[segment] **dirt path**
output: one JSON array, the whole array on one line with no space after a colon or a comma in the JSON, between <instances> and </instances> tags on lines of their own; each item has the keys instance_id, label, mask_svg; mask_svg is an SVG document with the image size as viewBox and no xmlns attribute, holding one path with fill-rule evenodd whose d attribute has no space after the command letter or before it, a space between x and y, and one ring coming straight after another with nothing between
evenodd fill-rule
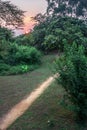
<instances>
[{"instance_id":1,"label":"dirt path","mask_svg":"<svg viewBox=\"0 0 87 130\"><path fill-rule=\"evenodd\" d=\"M52 77L50 77L43 83L34 91L25 99L23 100L12 108L3 118L0 122L0 130L6 130L16 119L22 115L23 115L23 114L32 104L44 91L55 79L58 75L57 73L56 75L55 75Z\"/></svg>"}]
</instances>

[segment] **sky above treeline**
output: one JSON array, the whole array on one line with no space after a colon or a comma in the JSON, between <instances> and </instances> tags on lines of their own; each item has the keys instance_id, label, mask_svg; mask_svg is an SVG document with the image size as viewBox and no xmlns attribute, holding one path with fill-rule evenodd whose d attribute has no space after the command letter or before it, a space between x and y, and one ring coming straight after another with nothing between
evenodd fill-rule
<instances>
[{"instance_id":1,"label":"sky above treeline","mask_svg":"<svg viewBox=\"0 0 87 130\"><path fill-rule=\"evenodd\" d=\"M25 22L24 30L17 30L16 32L17 34L24 33L30 30L30 28L31 30L34 24L31 19L32 16L33 18L36 14L41 13L45 13L47 7L47 3L46 0L10 0L11 2L12 3L16 5L21 9L28 12L25 13L24 24Z\"/></svg>"}]
</instances>

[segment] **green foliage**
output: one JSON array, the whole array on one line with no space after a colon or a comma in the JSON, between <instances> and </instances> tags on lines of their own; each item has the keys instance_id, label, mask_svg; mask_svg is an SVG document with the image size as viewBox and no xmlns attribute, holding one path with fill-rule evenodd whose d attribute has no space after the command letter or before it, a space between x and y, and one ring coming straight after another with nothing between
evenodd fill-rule
<instances>
[{"instance_id":1,"label":"green foliage","mask_svg":"<svg viewBox=\"0 0 87 130\"><path fill-rule=\"evenodd\" d=\"M19 45L22 45L33 46L33 42L34 40L32 34L33 33L28 33L30 34L24 34L19 36L15 38L15 42Z\"/></svg>"},{"instance_id":2,"label":"green foliage","mask_svg":"<svg viewBox=\"0 0 87 130\"><path fill-rule=\"evenodd\" d=\"M48 23L40 23L39 25L35 26L34 31L32 33L33 38L34 42L33 40L33 45L37 47L39 49L43 51L45 50L45 48L43 44L45 36L46 36L46 29L47 25L46 24Z\"/></svg>"},{"instance_id":3,"label":"green foliage","mask_svg":"<svg viewBox=\"0 0 87 130\"><path fill-rule=\"evenodd\" d=\"M9 69L8 74L9 75L17 74L21 74L26 72L29 71L28 66L29 65L16 65L18 66L14 66Z\"/></svg>"},{"instance_id":4,"label":"green foliage","mask_svg":"<svg viewBox=\"0 0 87 130\"><path fill-rule=\"evenodd\" d=\"M5 28L2 28L1 26L0 31L0 75L8 75L13 74L24 73L28 71L30 71L36 68L40 64L41 60L41 54L36 48L32 47L29 46L29 38L33 39L32 38L31 36L27 37L26 35L21 36L13 39L13 35L12 31ZM26 45L27 45L28 43L28 46L23 46ZM22 44L21 42L22 40ZM24 42L24 45L23 44Z\"/></svg>"},{"instance_id":5,"label":"green foliage","mask_svg":"<svg viewBox=\"0 0 87 130\"><path fill-rule=\"evenodd\" d=\"M6 51L8 52L3 53L2 56L3 61L7 64L13 65L22 64L33 64L38 63L36 64L40 63L41 53L33 47L31 47L20 45L20 46L14 43L12 45L12 42L7 50Z\"/></svg>"},{"instance_id":6,"label":"green foliage","mask_svg":"<svg viewBox=\"0 0 87 130\"><path fill-rule=\"evenodd\" d=\"M32 47L23 46L22 45L18 47L18 53L17 51L16 56L17 64L19 61L19 63L23 62L29 64L33 64L38 63L36 64L40 63L40 60L41 56L40 52L35 49L36 48Z\"/></svg>"},{"instance_id":7,"label":"green foliage","mask_svg":"<svg viewBox=\"0 0 87 130\"><path fill-rule=\"evenodd\" d=\"M49 32L47 33L48 35L51 31L51 34L55 36L57 40L56 45L58 48L58 49L63 50L64 44L64 43L65 38L68 44L73 44L71 43L75 42L79 45L81 45L81 44L85 46L86 49L86 47L87 39L85 35L84 36L84 32L86 35L87 33L86 29L87 27L82 21L75 19L64 17L65 18L61 18L53 20L54 21L50 23L50 26L47 31ZM83 32L82 25L84 29L85 27L85 29Z\"/></svg>"},{"instance_id":8,"label":"green foliage","mask_svg":"<svg viewBox=\"0 0 87 130\"><path fill-rule=\"evenodd\" d=\"M28 65L22 64L14 66L9 65L4 63L0 63L0 75L13 75L22 74L30 71L34 71L33 70L38 68L40 66L38 64L32 65Z\"/></svg>"},{"instance_id":9,"label":"green foliage","mask_svg":"<svg viewBox=\"0 0 87 130\"><path fill-rule=\"evenodd\" d=\"M58 46L57 41L58 43L57 38L55 35L50 35L50 34L47 36L45 36L45 39L43 44L46 51L47 51L55 50L57 47L58 49Z\"/></svg>"},{"instance_id":10,"label":"green foliage","mask_svg":"<svg viewBox=\"0 0 87 130\"><path fill-rule=\"evenodd\" d=\"M71 43L75 42L79 45L83 44L87 52L87 26L84 22L84 21L76 19L77 18L63 17L58 17L58 15L55 19L55 17L51 18L44 19L46 20L39 23L39 24L35 26L32 32L26 35L22 35L16 38L15 37L15 41L18 45L22 45L33 46L42 51L47 53L51 51L60 50L58 51L63 51L64 47L64 41L66 40L68 44L73 44Z\"/></svg>"},{"instance_id":11,"label":"green foliage","mask_svg":"<svg viewBox=\"0 0 87 130\"><path fill-rule=\"evenodd\" d=\"M84 118L87 116L87 58L84 53L84 48L83 46L79 46L79 48L75 43L71 46L67 46L66 44L64 55L57 59L55 63L56 67L56 71L60 74L60 76L58 80L62 85L66 91L67 98L71 101L73 108L77 115L78 115L79 119L83 119Z\"/></svg>"},{"instance_id":12,"label":"green foliage","mask_svg":"<svg viewBox=\"0 0 87 130\"><path fill-rule=\"evenodd\" d=\"M37 67L41 62L41 54L36 48L27 46L19 45L15 44L17 43L12 43L4 41L0 44L1 48L0 49L0 70L1 74L15 74L22 73L33 70L34 68L38 68Z\"/></svg>"},{"instance_id":13,"label":"green foliage","mask_svg":"<svg viewBox=\"0 0 87 130\"><path fill-rule=\"evenodd\" d=\"M42 23L42 22L40 23L36 26L35 27L32 33L30 34L32 34L33 42L32 42L34 46L43 51L50 52L48 51L52 51L56 49L56 50L60 50L63 51L64 45L65 44L64 41L66 40L68 44L73 44L71 43L75 42L79 45L83 44L86 50L87 48L87 26L82 20L74 19L76 18L62 17L56 17L58 18L54 18L46 19L46 21Z\"/></svg>"}]
</instances>

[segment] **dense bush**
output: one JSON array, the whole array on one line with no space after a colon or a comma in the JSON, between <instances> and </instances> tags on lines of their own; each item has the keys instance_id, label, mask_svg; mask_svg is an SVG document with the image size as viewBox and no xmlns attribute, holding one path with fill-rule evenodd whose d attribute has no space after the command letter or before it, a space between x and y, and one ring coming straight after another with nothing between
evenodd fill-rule
<instances>
[{"instance_id":1,"label":"dense bush","mask_svg":"<svg viewBox=\"0 0 87 130\"><path fill-rule=\"evenodd\" d=\"M16 58L17 62L21 63L21 62L29 64L33 64L38 63L36 64L40 63L41 54L36 48L32 47L23 46L19 46L18 48L18 52L16 54Z\"/></svg>"},{"instance_id":2,"label":"dense bush","mask_svg":"<svg viewBox=\"0 0 87 130\"><path fill-rule=\"evenodd\" d=\"M10 44L9 48L5 51L7 52L2 51L5 53L1 53L2 55L1 54L3 61L7 64L13 65L20 64L33 64L38 63L36 64L40 63L41 54L38 50L33 47L26 46L20 45L20 46L14 43L12 44Z\"/></svg>"},{"instance_id":3,"label":"dense bush","mask_svg":"<svg viewBox=\"0 0 87 130\"><path fill-rule=\"evenodd\" d=\"M4 41L3 44L1 42L0 46L1 44L0 53L0 71L3 75L6 71L9 71L8 74L13 74L22 73L32 70L38 66L36 65L39 65L41 61L41 54L36 48L28 46L18 45L15 43L11 43Z\"/></svg>"},{"instance_id":4,"label":"dense bush","mask_svg":"<svg viewBox=\"0 0 87 130\"><path fill-rule=\"evenodd\" d=\"M59 80L58 78L59 83L61 83L64 88L66 92L67 98L71 101L73 110L74 110L79 118L79 119L83 119L83 118L87 117L87 58L84 53L84 48L83 46L79 46L79 48L75 43L71 46L66 46L65 49L64 55L60 57L60 58L56 60L55 64L56 66L56 70L60 75Z\"/></svg>"},{"instance_id":5,"label":"dense bush","mask_svg":"<svg viewBox=\"0 0 87 130\"><path fill-rule=\"evenodd\" d=\"M41 54L38 50L33 47L29 47L21 45L19 46L16 44L11 44L9 49L8 50L7 56L6 54L5 57L3 57L4 62L11 65L22 64L20 63L25 64L33 64L38 63L36 64L40 63Z\"/></svg>"}]
</instances>

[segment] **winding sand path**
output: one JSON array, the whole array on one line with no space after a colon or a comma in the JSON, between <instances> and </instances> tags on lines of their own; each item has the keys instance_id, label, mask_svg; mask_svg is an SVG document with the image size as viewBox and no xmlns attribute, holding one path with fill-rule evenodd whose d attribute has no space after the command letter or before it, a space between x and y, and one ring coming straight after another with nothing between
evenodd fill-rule
<instances>
[{"instance_id":1,"label":"winding sand path","mask_svg":"<svg viewBox=\"0 0 87 130\"><path fill-rule=\"evenodd\" d=\"M31 93L26 99L24 99L16 105L4 116L0 122L0 130L5 130L18 118L22 115L23 115L23 114L32 104L45 90L54 80L55 82L55 78L59 75L57 74L56 73L53 77L49 77L46 81L41 84L37 89L32 92Z\"/></svg>"}]
</instances>

